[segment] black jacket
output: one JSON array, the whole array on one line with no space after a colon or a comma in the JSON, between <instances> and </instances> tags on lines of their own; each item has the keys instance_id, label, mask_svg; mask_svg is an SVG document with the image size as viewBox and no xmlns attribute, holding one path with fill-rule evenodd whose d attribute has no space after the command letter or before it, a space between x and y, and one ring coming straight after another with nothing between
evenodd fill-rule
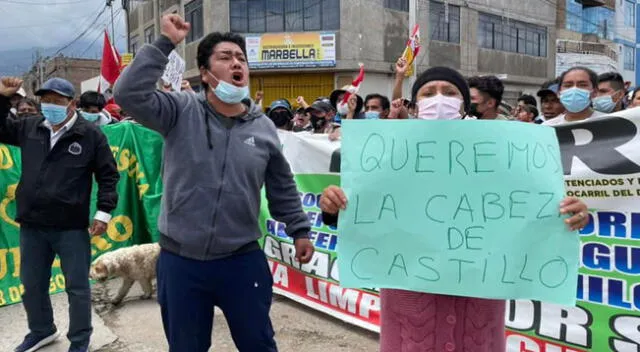
<instances>
[{"instance_id":1,"label":"black jacket","mask_svg":"<svg viewBox=\"0 0 640 352\"><path fill-rule=\"evenodd\" d=\"M106 137L100 129L79 116L70 130L60 137L53 149L50 148L50 130L43 125L44 119L36 116L16 119L8 118L10 108L8 99L0 95L0 143L17 146L21 148L22 166L21 178L16 191L17 211L16 221L24 226L52 228L62 230L88 228L92 183L94 174L98 185L97 210L109 213L116 207L118 198L116 189L119 177L115 161Z\"/></svg>"}]
</instances>

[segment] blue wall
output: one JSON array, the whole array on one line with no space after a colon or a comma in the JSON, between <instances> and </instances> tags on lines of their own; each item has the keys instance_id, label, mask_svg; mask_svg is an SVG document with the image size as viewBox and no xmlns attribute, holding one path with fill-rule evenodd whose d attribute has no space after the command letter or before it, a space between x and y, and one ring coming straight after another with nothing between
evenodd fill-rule
<instances>
[{"instance_id":1,"label":"blue wall","mask_svg":"<svg viewBox=\"0 0 640 352\"><path fill-rule=\"evenodd\" d=\"M635 84L636 86L640 86L640 70L638 66L639 66L640 62L640 51L638 48L638 44L640 44L640 15L639 17L640 11L640 2L636 2L636 47L635 54L636 52L635 69Z\"/></svg>"}]
</instances>

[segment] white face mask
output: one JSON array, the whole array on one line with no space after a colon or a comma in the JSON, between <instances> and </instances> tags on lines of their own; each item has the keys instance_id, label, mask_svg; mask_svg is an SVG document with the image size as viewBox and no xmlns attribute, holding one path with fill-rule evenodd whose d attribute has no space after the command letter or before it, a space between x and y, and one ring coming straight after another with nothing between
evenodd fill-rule
<instances>
[{"instance_id":1,"label":"white face mask","mask_svg":"<svg viewBox=\"0 0 640 352\"><path fill-rule=\"evenodd\" d=\"M448 97L438 94L438 95L417 101L418 113L417 119L434 120L446 120L461 119L460 109L463 102L462 100L456 97Z\"/></svg>"},{"instance_id":2,"label":"white face mask","mask_svg":"<svg viewBox=\"0 0 640 352\"><path fill-rule=\"evenodd\" d=\"M349 107L347 103L339 102L337 105L337 111L339 115L346 116L349 112Z\"/></svg>"}]
</instances>

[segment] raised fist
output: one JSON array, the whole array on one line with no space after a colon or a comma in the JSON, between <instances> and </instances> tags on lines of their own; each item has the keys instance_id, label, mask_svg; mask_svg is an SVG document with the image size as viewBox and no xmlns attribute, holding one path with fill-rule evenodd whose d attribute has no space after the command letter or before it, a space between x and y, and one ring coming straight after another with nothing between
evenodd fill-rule
<instances>
[{"instance_id":1,"label":"raised fist","mask_svg":"<svg viewBox=\"0 0 640 352\"><path fill-rule=\"evenodd\" d=\"M185 39L191 27L190 23L185 22L183 18L176 14L169 14L162 17L161 22L161 34L169 38L174 45L177 45Z\"/></svg>"},{"instance_id":2,"label":"raised fist","mask_svg":"<svg viewBox=\"0 0 640 352\"><path fill-rule=\"evenodd\" d=\"M2 77L0 80L0 95L2 95L9 98L16 94L22 85L23 81L22 79L14 77Z\"/></svg>"},{"instance_id":3,"label":"raised fist","mask_svg":"<svg viewBox=\"0 0 640 352\"><path fill-rule=\"evenodd\" d=\"M182 80L181 85L181 91L193 91L188 80Z\"/></svg>"},{"instance_id":4,"label":"raised fist","mask_svg":"<svg viewBox=\"0 0 640 352\"><path fill-rule=\"evenodd\" d=\"M409 68L409 66L405 58L402 57L398 59L396 63L396 75L399 76L404 76L407 71Z\"/></svg>"}]
</instances>

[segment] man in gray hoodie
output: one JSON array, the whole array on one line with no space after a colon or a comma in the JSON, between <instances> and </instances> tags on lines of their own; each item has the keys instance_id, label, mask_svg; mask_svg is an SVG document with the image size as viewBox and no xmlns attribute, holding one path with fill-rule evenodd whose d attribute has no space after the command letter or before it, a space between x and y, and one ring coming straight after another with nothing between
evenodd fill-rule
<instances>
[{"instance_id":1,"label":"man in gray hoodie","mask_svg":"<svg viewBox=\"0 0 640 352\"><path fill-rule=\"evenodd\" d=\"M164 329L171 351L205 352L210 348L214 306L218 306L224 313L237 349L242 352L277 351L269 313L272 297L272 276L264 253L260 249L257 241L261 236L258 223L262 185L265 185L271 215L278 221L286 224L286 233L294 239L297 260L303 264L310 261L314 251L308 237L310 223L303 209L289 165L282 153L275 126L249 98L248 86L249 76L244 38L232 33L210 33L198 45L197 62L204 88L201 94L156 91L155 85L162 75L170 53L187 35L191 25L177 15L166 15L161 22L161 37L151 45L144 46L116 83L114 93L116 102L140 123L162 134L165 140L163 177L164 187L162 206L158 222L162 250L158 262L158 300L161 306Z\"/></svg>"}]
</instances>

